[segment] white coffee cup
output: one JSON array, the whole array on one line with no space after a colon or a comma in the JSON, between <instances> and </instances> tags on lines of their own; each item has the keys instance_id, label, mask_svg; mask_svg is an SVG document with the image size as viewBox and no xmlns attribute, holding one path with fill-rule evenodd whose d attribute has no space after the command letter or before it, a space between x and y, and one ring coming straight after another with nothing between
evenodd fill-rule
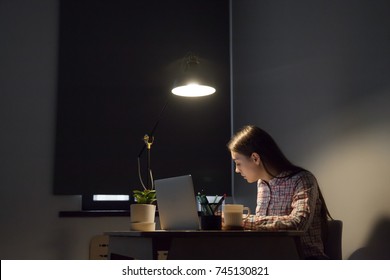
<instances>
[{"instance_id":1,"label":"white coffee cup","mask_svg":"<svg viewBox=\"0 0 390 280\"><path fill-rule=\"evenodd\" d=\"M225 227L242 227L244 221L248 218L250 214L250 210L249 207L245 207L241 204L225 204L223 207L223 218L224 222L223 223ZM243 212L246 211L246 213Z\"/></svg>"}]
</instances>

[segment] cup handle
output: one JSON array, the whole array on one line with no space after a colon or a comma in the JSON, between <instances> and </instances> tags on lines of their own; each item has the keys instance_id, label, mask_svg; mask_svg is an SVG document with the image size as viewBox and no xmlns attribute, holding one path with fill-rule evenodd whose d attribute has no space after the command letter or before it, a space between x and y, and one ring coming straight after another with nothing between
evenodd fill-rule
<instances>
[{"instance_id":1,"label":"cup handle","mask_svg":"<svg viewBox=\"0 0 390 280\"><path fill-rule=\"evenodd\" d=\"M243 212L247 211L247 212L246 216L245 214L242 215L245 215L243 218L244 221L248 219L251 213L250 208L248 207L244 207L243 210Z\"/></svg>"}]
</instances>

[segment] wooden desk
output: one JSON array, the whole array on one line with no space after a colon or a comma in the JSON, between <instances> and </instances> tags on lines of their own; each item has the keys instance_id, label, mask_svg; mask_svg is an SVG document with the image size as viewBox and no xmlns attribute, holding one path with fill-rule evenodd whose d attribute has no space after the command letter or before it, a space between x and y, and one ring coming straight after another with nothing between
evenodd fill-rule
<instances>
[{"instance_id":1,"label":"wooden desk","mask_svg":"<svg viewBox=\"0 0 390 280\"><path fill-rule=\"evenodd\" d=\"M207 231L164 231L159 230L150 232L127 231L121 232L106 232L109 237L109 258L157 259L158 251L168 251L168 259L197 260L207 259L220 260L236 259L241 260L266 259L300 259L300 253L299 238L303 233L299 231L255 231L233 230Z\"/></svg>"}]
</instances>

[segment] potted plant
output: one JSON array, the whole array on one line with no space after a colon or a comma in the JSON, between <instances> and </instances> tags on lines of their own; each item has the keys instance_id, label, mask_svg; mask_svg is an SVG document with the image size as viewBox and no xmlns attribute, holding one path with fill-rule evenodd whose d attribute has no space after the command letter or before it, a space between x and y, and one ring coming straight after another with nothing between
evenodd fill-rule
<instances>
[{"instance_id":1,"label":"potted plant","mask_svg":"<svg viewBox=\"0 0 390 280\"><path fill-rule=\"evenodd\" d=\"M155 219L156 205L154 204L156 201L156 191L153 189L145 189L143 190L134 190L133 195L135 203L130 205L131 229L136 230L155 230Z\"/></svg>"}]
</instances>

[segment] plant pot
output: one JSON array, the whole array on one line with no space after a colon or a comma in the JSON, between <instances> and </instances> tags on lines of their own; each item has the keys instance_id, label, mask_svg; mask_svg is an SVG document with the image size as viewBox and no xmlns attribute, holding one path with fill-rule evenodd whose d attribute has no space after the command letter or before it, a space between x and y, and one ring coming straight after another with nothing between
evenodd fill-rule
<instances>
[{"instance_id":1,"label":"plant pot","mask_svg":"<svg viewBox=\"0 0 390 280\"><path fill-rule=\"evenodd\" d=\"M131 222L134 223L154 223L155 219L156 205L150 204L131 204L130 207L130 214Z\"/></svg>"},{"instance_id":2,"label":"plant pot","mask_svg":"<svg viewBox=\"0 0 390 280\"><path fill-rule=\"evenodd\" d=\"M155 231L155 224L157 223L141 222L134 222L136 223L131 223L131 227L130 227L132 231Z\"/></svg>"}]
</instances>

